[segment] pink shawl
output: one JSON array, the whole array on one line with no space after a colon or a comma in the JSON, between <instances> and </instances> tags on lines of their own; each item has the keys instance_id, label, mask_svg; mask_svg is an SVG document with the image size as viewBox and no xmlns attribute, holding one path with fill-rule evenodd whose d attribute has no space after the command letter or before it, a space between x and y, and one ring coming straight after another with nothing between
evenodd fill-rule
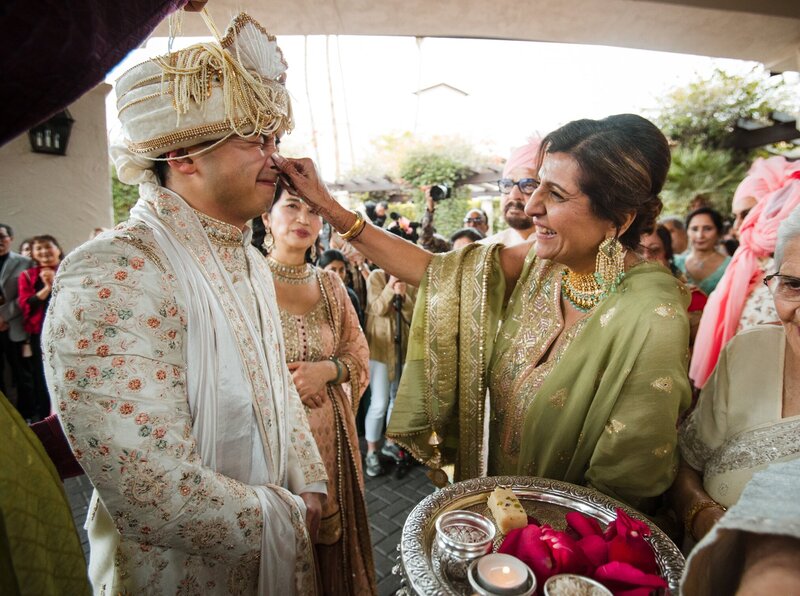
<instances>
[{"instance_id":1,"label":"pink shawl","mask_svg":"<svg viewBox=\"0 0 800 596\"><path fill-rule=\"evenodd\" d=\"M783 157L773 157L766 159L757 159L734 196L753 196L759 201L744 220L740 229L740 245L715 290L711 294L704 310L695 342L689 375L696 387L702 388L716 365L721 350L736 333L745 303L754 286L761 282L765 273L759 265L758 259L772 254L775 250L778 226L800 202L800 162L789 162Z\"/></svg>"}]
</instances>

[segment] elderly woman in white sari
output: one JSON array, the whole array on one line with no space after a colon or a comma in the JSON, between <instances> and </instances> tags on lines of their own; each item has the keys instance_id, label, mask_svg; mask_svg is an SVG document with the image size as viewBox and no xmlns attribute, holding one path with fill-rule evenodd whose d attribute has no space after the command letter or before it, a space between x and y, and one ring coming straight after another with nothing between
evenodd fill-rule
<instances>
[{"instance_id":1,"label":"elderly woman in white sari","mask_svg":"<svg viewBox=\"0 0 800 596\"><path fill-rule=\"evenodd\" d=\"M782 325L764 325L753 327L735 336L724 348L714 371L703 389L696 408L681 427L679 442L684 462L674 484L672 493L676 510L684 519L687 533L697 541L707 534L728 508L736 503L743 489L754 473L773 462L790 460L800 457L800 206L780 225L775 255L776 272L763 278L770 291Z\"/></svg>"}]
</instances>

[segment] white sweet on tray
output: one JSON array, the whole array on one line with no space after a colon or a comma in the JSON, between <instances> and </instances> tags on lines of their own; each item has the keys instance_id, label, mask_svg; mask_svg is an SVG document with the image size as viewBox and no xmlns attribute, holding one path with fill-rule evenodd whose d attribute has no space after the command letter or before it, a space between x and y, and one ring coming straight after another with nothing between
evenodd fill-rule
<instances>
[{"instance_id":1,"label":"white sweet on tray","mask_svg":"<svg viewBox=\"0 0 800 596\"><path fill-rule=\"evenodd\" d=\"M504 534L515 528L524 528L527 524L527 515L519 500L510 488L496 487L488 497L488 506L500 531Z\"/></svg>"}]
</instances>

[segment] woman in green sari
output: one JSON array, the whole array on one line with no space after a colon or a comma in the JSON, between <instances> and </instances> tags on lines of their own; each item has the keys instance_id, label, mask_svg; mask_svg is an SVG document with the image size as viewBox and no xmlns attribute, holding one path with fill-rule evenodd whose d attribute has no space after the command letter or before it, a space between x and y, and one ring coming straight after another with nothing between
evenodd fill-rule
<instances>
[{"instance_id":1,"label":"woman in green sari","mask_svg":"<svg viewBox=\"0 0 800 596\"><path fill-rule=\"evenodd\" d=\"M666 139L652 123L636 115L619 115L600 120L575 120L544 138L533 192L526 197L526 211L536 225L535 242L512 247L472 245L455 252L435 256L365 223L361 215L338 206L320 181L312 162L272 156L277 169L327 220L369 258L394 275L419 289L404 373L387 434L409 448L414 455L435 469L454 462L456 480L486 475L534 475L588 485L648 512L677 473L676 424L679 413L690 404L690 388L686 374L688 340L687 291L663 266L643 262L635 253L642 231L651 229L661 208L660 194L671 160Z\"/></svg>"}]
</instances>

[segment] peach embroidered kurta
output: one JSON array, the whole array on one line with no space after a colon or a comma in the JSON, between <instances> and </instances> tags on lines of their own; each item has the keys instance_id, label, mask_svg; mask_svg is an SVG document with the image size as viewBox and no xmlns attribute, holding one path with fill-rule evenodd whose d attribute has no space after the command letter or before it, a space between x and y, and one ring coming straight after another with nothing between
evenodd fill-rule
<instances>
[{"instance_id":1,"label":"peach embroidered kurta","mask_svg":"<svg viewBox=\"0 0 800 596\"><path fill-rule=\"evenodd\" d=\"M316 550L324 594L342 596L349 594L367 595L377 593L367 512L364 497L364 487L354 414L357 410L360 397L369 382L368 373L369 349L355 311L339 278L334 273L317 270L314 281L320 285L322 299L304 315L294 315L281 308L281 317L286 343L287 362L320 361L335 355L349 371L349 381L339 385L328 385L322 407L306 410L311 428L330 479L328 494Z\"/></svg>"}]
</instances>

